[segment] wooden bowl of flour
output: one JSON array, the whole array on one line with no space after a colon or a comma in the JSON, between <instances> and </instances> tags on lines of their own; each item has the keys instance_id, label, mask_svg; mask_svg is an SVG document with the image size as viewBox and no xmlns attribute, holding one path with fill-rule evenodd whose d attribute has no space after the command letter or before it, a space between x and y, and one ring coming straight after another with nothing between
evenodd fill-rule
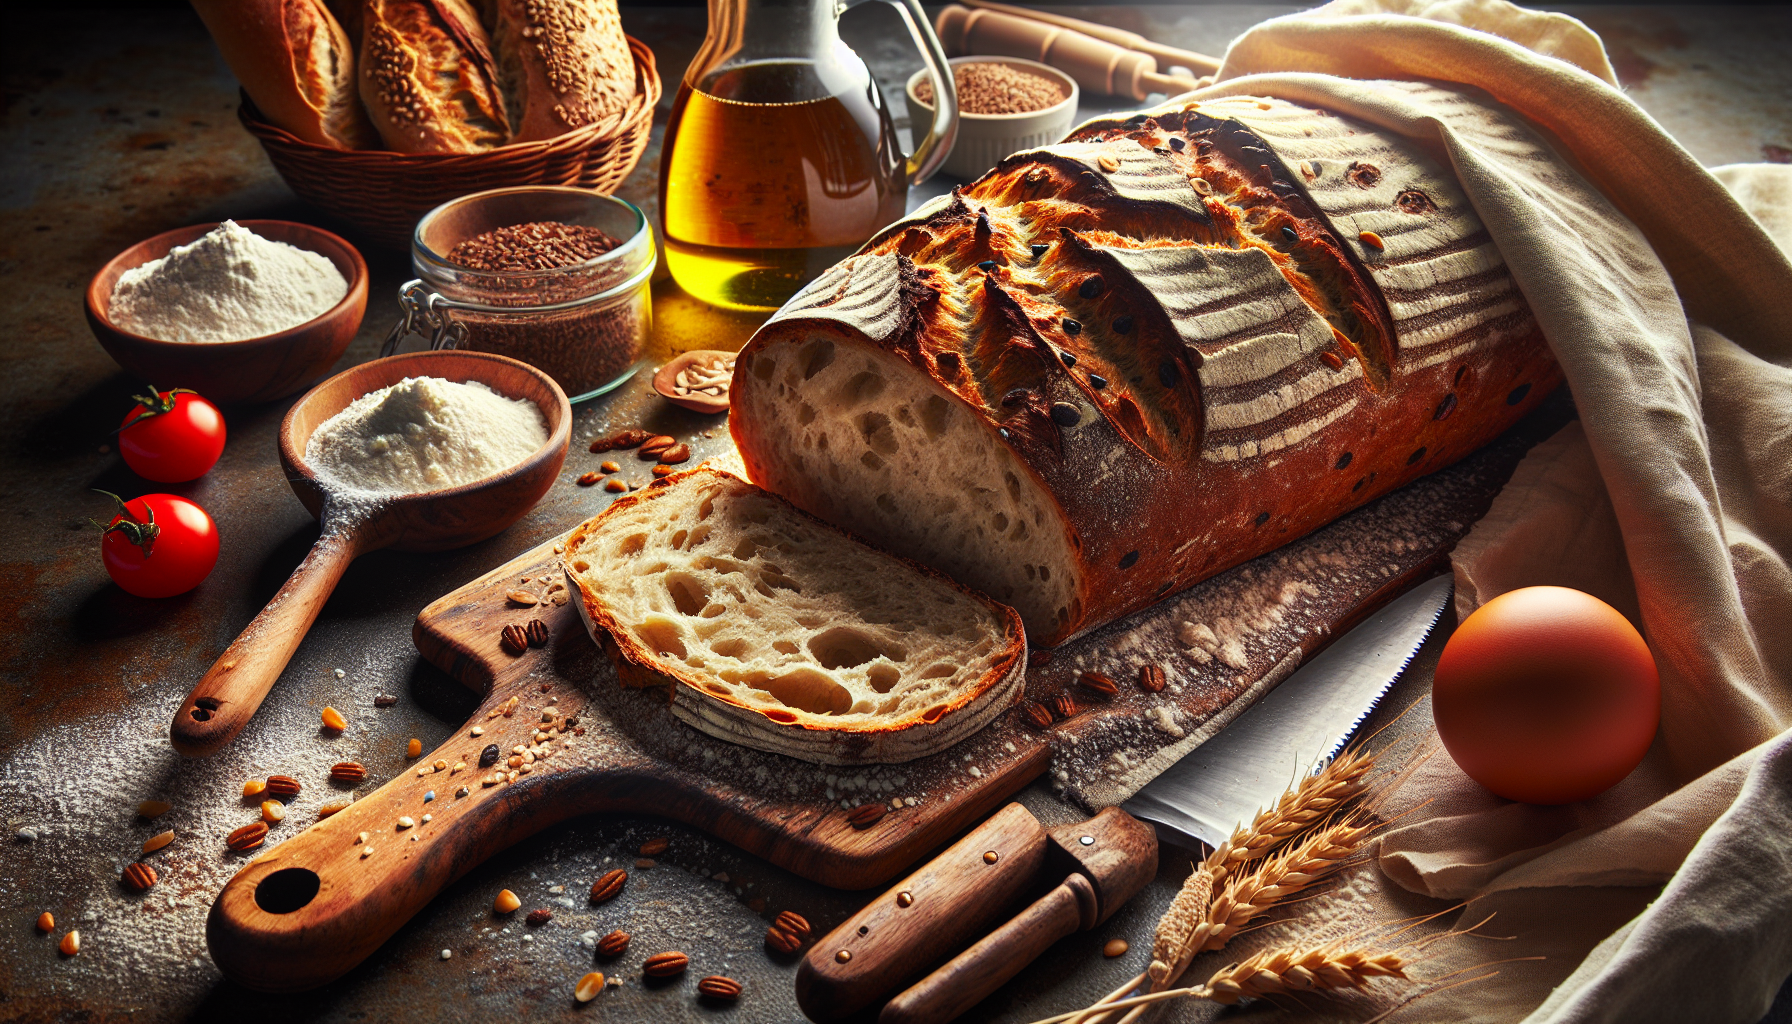
<instances>
[{"instance_id":1,"label":"wooden bowl of flour","mask_svg":"<svg viewBox=\"0 0 1792 1024\"><path fill-rule=\"evenodd\" d=\"M367 362L328 379L294 403L281 424L280 455L290 486L307 509L323 521L323 532L309 554L277 594L192 689L171 722L170 741L187 756L206 756L230 741L246 725L282 671L349 565L358 555L384 548L426 553L470 545L499 533L529 511L555 482L567 453L573 411L565 394L546 373L519 361L490 353L442 350L399 355ZM330 490L305 458L314 431L357 399L411 377L435 377L458 383L479 382L502 397L533 402L546 422L548 439L520 462L463 484L431 490L376 495Z\"/></svg>"},{"instance_id":2,"label":"wooden bowl of flour","mask_svg":"<svg viewBox=\"0 0 1792 1024\"><path fill-rule=\"evenodd\" d=\"M193 242L218 226L215 222L170 230L134 245L109 261L91 281L85 295L85 313L96 339L121 367L140 381L163 389L185 386L218 403L265 402L297 393L326 374L359 331L367 303L368 271L359 251L335 234L310 225L276 220L243 220L236 223L265 238L312 251L330 260L349 283L346 295L335 306L310 321L274 334L231 342L173 342L143 336L118 327L108 316L113 289L124 272L167 255L173 248Z\"/></svg>"}]
</instances>

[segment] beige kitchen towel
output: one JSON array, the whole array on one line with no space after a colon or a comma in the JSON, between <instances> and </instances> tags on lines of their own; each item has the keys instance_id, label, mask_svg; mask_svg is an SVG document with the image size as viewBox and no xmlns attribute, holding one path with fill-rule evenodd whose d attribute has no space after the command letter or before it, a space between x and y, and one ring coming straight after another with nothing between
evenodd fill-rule
<instances>
[{"instance_id":1,"label":"beige kitchen towel","mask_svg":"<svg viewBox=\"0 0 1792 1024\"><path fill-rule=\"evenodd\" d=\"M1420 1001L1415 1019L1756 1022L1792 965L1792 441L1792 166L1706 170L1617 88L1597 37L1573 19L1486 0L1346 0L1255 27L1233 43L1214 85L1195 96L1270 95L1335 111L1411 137L1453 167L1552 344L1580 412L1580 422L1537 449L1456 554L1461 612L1516 586L1557 582L1597 593L1633 618L1652 646L1663 676L1663 726L1642 768L1610 793L1580 806L1540 809L1499 800L1469 781L1434 745L1395 797L1411 813L1381 844L1385 876L1416 892L1511 911L1515 937L1499 958L1554 944L1549 956L1581 955L1575 971L1510 972L1495 995L1466 988ZM1485 116L1489 99L1518 113L1563 155L1572 172L1515 159L1498 123ZM1657 899L1592 949L1558 940L1665 883Z\"/></svg>"}]
</instances>

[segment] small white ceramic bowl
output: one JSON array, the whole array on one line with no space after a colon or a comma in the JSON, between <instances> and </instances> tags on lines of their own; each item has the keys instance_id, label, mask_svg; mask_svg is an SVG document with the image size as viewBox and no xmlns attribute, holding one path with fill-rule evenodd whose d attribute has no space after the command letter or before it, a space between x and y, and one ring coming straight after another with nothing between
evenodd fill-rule
<instances>
[{"instance_id":1,"label":"small white ceramic bowl","mask_svg":"<svg viewBox=\"0 0 1792 1024\"><path fill-rule=\"evenodd\" d=\"M1062 140L1074 125L1080 94L1075 79L1047 64L1019 58L993 56L965 56L951 59L950 64L984 63L1005 65L1060 82L1068 92L1065 100L1039 111L1009 114L972 114L961 110L956 144L941 167L946 173L969 181L981 176L1003 158L1017 151L1054 144ZM925 68L910 76L905 91L912 131L922 135L933 118L933 106L918 99L915 88L929 77Z\"/></svg>"}]
</instances>

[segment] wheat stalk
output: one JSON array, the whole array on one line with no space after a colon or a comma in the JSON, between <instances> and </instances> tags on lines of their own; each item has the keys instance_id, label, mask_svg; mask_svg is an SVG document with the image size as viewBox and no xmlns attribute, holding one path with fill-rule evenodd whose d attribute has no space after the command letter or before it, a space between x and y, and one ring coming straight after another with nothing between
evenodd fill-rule
<instances>
[{"instance_id":1,"label":"wheat stalk","mask_svg":"<svg viewBox=\"0 0 1792 1024\"><path fill-rule=\"evenodd\" d=\"M1225 1004L1236 1003L1239 999L1320 990L1361 989L1374 977L1406 978L1405 969L1412 960L1400 950L1378 951L1361 948L1347 948L1338 943L1317 947L1288 947L1261 952L1239 963L1222 968L1203 985L1194 987L1190 995Z\"/></svg>"},{"instance_id":2,"label":"wheat stalk","mask_svg":"<svg viewBox=\"0 0 1792 1024\"><path fill-rule=\"evenodd\" d=\"M1210 903L1206 921L1190 935L1202 942L1194 952L1220 949L1248 923L1283 901L1340 870L1359 852L1373 825L1353 816L1318 829L1286 850L1258 863L1255 867L1232 876Z\"/></svg>"},{"instance_id":3,"label":"wheat stalk","mask_svg":"<svg viewBox=\"0 0 1792 1024\"><path fill-rule=\"evenodd\" d=\"M1240 826L1204 860L1216 885L1247 862L1263 857L1279 845L1336 811L1369 789L1365 777L1375 766L1376 756L1354 746L1342 752L1321 770L1302 779L1298 785L1287 790L1272 807L1262 809L1248 826Z\"/></svg>"}]
</instances>

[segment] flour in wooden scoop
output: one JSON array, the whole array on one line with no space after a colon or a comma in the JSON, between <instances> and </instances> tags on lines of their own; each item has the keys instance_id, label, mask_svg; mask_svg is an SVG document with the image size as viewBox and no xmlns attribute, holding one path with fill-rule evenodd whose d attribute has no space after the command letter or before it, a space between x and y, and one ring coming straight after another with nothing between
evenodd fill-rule
<instances>
[{"instance_id":1,"label":"flour in wooden scoop","mask_svg":"<svg viewBox=\"0 0 1792 1024\"><path fill-rule=\"evenodd\" d=\"M525 460L549 440L548 423L535 402L507 398L478 382L459 383L433 377L412 377L358 399L316 428L307 444L305 458L328 490L380 495L408 494L460 486L507 469Z\"/></svg>"}]
</instances>

